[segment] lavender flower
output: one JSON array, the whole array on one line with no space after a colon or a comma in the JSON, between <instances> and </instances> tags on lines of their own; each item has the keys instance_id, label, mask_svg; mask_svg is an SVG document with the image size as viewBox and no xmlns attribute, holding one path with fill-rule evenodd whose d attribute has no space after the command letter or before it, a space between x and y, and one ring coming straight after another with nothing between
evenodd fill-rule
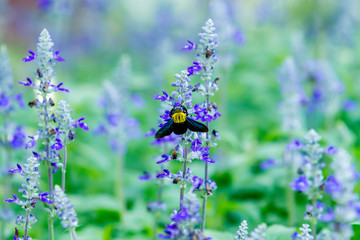
<instances>
[{"instance_id":1,"label":"lavender flower","mask_svg":"<svg viewBox=\"0 0 360 240\"><path fill-rule=\"evenodd\" d=\"M19 192L21 192L24 200L20 200L14 193L12 198L3 200L10 203L14 203L21 206L22 208L26 210L26 216L24 217L20 214L16 219L16 224L20 225L25 229L24 234L24 239L27 239L27 232L31 225L37 221L34 215L30 214L30 213L34 208L38 198L45 203L52 204L51 200L47 198L48 193L38 193L39 185L38 179L40 178L40 175L38 167L40 166L38 157L33 156L28 158L25 164L21 168L20 164L17 164L17 169L9 170L14 173L18 173L24 178L24 182L19 188Z\"/></svg>"},{"instance_id":2,"label":"lavender flower","mask_svg":"<svg viewBox=\"0 0 360 240\"><path fill-rule=\"evenodd\" d=\"M122 56L119 60L118 64L112 76L110 81L105 82L103 86L103 94L100 100L100 104L104 112L104 121L98 127L96 132L102 134L106 134L110 145L113 151L117 153L124 154L127 148L126 143L128 138L133 138L139 135L137 120L130 115L130 111L128 107L130 105L131 97L129 93L129 83L131 82L130 63L130 59L126 56Z\"/></svg>"},{"instance_id":3,"label":"lavender flower","mask_svg":"<svg viewBox=\"0 0 360 240\"><path fill-rule=\"evenodd\" d=\"M248 238L248 225L246 220L243 220L240 226L239 225L239 230L237 232L237 236L234 237L235 240L247 240Z\"/></svg>"},{"instance_id":4,"label":"lavender flower","mask_svg":"<svg viewBox=\"0 0 360 240\"><path fill-rule=\"evenodd\" d=\"M60 186L56 185L55 184L54 191L54 196L55 204L57 207L56 211L58 215L61 219L61 223L63 227L69 231L71 236L70 238L72 239L76 239L76 234L75 229L78 225L78 220L77 215L73 207L73 206Z\"/></svg>"},{"instance_id":5,"label":"lavender flower","mask_svg":"<svg viewBox=\"0 0 360 240\"><path fill-rule=\"evenodd\" d=\"M250 233L250 238L249 236L248 240L265 240L266 236L267 225L264 223L263 223L259 225Z\"/></svg>"},{"instance_id":6,"label":"lavender flower","mask_svg":"<svg viewBox=\"0 0 360 240\"><path fill-rule=\"evenodd\" d=\"M293 59L294 58L287 57L283 63L279 71L278 77L281 89L282 98L282 102L280 105L280 111L282 115L282 128L286 131L295 131L303 129L302 110L302 104L305 95L302 89L300 79L300 75Z\"/></svg>"},{"instance_id":7,"label":"lavender flower","mask_svg":"<svg viewBox=\"0 0 360 240\"><path fill-rule=\"evenodd\" d=\"M312 240L315 238L310 234L312 230L308 227L311 227L307 224L303 224L300 228L301 233L296 234L296 238L294 239L303 240Z\"/></svg>"}]
</instances>

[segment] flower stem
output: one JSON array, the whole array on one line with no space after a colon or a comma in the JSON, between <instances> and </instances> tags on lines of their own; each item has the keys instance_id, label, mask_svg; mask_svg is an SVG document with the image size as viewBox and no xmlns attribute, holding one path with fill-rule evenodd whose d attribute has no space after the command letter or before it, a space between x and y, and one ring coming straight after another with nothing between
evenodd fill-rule
<instances>
[{"instance_id":1,"label":"flower stem","mask_svg":"<svg viewBox=\"0 0 360 240\"><path fill-rule=\"evenodd\" d=\"M54 220L52 216L49 216L48 223L49 239L49 240L53 240L55 239L54 234L54 226L53 222Z\"/></svg>"},{"instance_id":2,"label":"flower stem","mask_svg":"<svg viewBox=\"0 0 360 240\"><path fill-rule=\"evenodd\" d=\"M77 240L77 236L76 233L75 228L72 228L70 231L70 239L73 240Z\"/></svg>"},{"instance_id":3,"label":"flower stem","mask_svg":"<svg viewBox=\"0 0 360 240\"><path fill-rule=\"evenodd\" d=\"M287 208L288 216L288 226L294 226L295 222L295 204L296 206L295 194L293 190L292 190L290 186L287 186L286 189ZM286 182L291 182L293 179L293 167L294 169L293 162L293 152L287 151L286 150L284 157L285 158L285 163L287 167L287 175L288 181Z\"/></svg>"},{"instance_id":4,"label":"flower stem","mask_svg":"<svg viewBox=\"0 0 360 240\"><path fill-rule=\"evenodd\" d=\"M207 201L208 191L207 193L208 185L208 162L205 162L205 171L204 175L205 187L205 194L203 198L202 211L202 215L201 213L202 218L201 227L201 231L202 233L205 229L206 221L206 211ZM208 82L206 79L205 83L206 89L206 109L209 109L210 103L209 91L208 86ZM206 146L208 145L209 141L209 132L206 132ZM209 123L210 122L206 121L206 125L209 130Z\"/></svg>"},{"instance_id":5,"label":"flower stem","mask_svg":"<svg viewBox=\"0 0 360 240\"><path fill-rule=\"evenodd\" d=\"M182 209L183 201L184 197L185 183L185 178L187 167L187 159L188 147L188 143L186 139L187 139L187 135L185 132L185 150L184 157L183 170L183 174L182 178L183 178L180 194L180 209Z\"/></svg>"},{"instance_id":6,"label":"flower stem","mask_svg":"<svg viewBox=\"0 0 360 240\"><path fill-rule=\"evenodd\" d=\"M157 232L159 219L160 212L161 211L157 210L156 209L155 214L154 226L153 233L153 240L157 240L158 238ZM157 199L157 203L160 203L162 198L162 193L163 185L161 184L160 183L159 188Z\"/></svg>"},{"instance_id":7,"label":"flower stem","mask_svg":"<svg viewBox=\"0 0 360 240\"><path fill-rule=\"evenodd\" d=\"M115 184L114 188L115 195L118 200L120 205L119 208L120 213L122 221L124 222L124 218L126 209L124 191L124 182L123 184L124 176L124 156L121 154L118 155L120 156L116 159L115 160L115 165L114 170Z\"/></svg>"},{"instance_id":8,"label":"flower stem","mask_svg":"<svg viewBox=\"0 0 360 240\"><path fill-rule=\"evenodd\" d=\"M314 240L316 240L317 228L317 218L315 214L311 219L312 219L311 223L312 227L311 225L312 230L312 234L314 238ZM316 207L316 198L313 198L312 201L313 208L315 211Z\"/></svg>"},{"instance_id":9,"label":"flower stem","mask_svg":"<svg viewBox=\"0 0 360 240\"><path fill-rule=\"evenodd\" d=\"M66 187L65 180L66 174L67 158L67 150L66 145L64 145L63 150L63 160L62 175L62 189L65 193L65 185Z\"/></svg>"},{"instance_id":10,"label":"flower stem","mask_svg":"<svg viewBox=\"0 0 360 240\"><path fill-rule=\"evenodd\" d=\"M29 222L29 215L30 211L28 210L26 210L25 226L24 233L24 239L27 239L27 235Z\"/></svg>"}]
</instances>

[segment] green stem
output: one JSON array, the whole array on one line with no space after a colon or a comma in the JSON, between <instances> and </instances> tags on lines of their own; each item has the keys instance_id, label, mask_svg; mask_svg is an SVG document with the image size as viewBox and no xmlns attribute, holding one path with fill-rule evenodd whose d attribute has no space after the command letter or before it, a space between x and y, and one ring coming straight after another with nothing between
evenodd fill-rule
<instances>
[{"instance_id":1,"label":"green stem","mask_svg":"<svg viewBox=\"0 0 360 240\"><path fill-rule=\"evenodd\" d=\"M77 240L77 236L76 233L75 228L72 228L70 231L70 239L73 240Z\"/></svg>"},{"instance_id":2,"label":"green stem","mask_svg":"<svg viewBox=\"0 0 360 240\"><path fill-rule=\"evenodd\" d=\"M205 162L205 166L204 170L205 170L204 176L205 186L205 194L203 198L202 211L201 217L202 215L201 229L200 227L201 232L204 232L206 223L206 211L208 192L208 162ZM208 81L206 79L205 83L206 89L206 108L209 109L210 105L210 101L208 85ZM210 131L206 132L206 145L208 144L209 140L209 132ZM209 130L209 123L210 122L206 121L206 125Z\"/></svg>"},{"instance_id":3,"label":"green stem","mask_svg":"<svg viewBox=\"0 0 360 240\"><path fill-rule=\"evenodd\" d=\"M183 177L182 175L183 180L181 184L182 184L180 194L180 209L182 209L184 196L185 184L184 186L185 182L185 178L187 167L187 158L188 146L188 142L185 139L185 148L184 158L183 169ZM185 132L185 138L186 139L187 138L187 134Z\"/></svg>"},{"instance_id":4,"label":"green stem","mask_svg":"<svg viewBox=\"0 0 360 240\"><path fill-rule=\"evenodd\" d=\"M54 234L54 226L53 222L54 220L52 216L49 216L48 223L49 239L49 240L53 240L55 239Z\"/></svg>"},{"instance_id":5,"label":"green stem","mask_svg":"<svg viewBox=\"0 0 360 240\"><path fill-rule=\"evenodd\" d=\"M24 239L27 239L28 230L29 226L28 227L29 223L29 215L30 211L28 209L26 212L25 224L24 235Z\"/></svg>"},{"instance_id":6,"label":"green stem","mask_svg":"<svg viewBox=\"0 0 360 240\"><path fill-rule=\"evenodd\" d=\"M115 179L115 190L114 188L115 195L119 202L119 209L122 221L124 221L124 218L126 210L125 202L124 187L124 181L123 183L124 177L124 160L123 155L120 154L118 159L115 159L114 175Z\"/></svg>"},{"instance_id":7,"label":"green stem","mask_svg":"<svg viewBox=\"0 0 360 240\"><path fill-rule=\"evenodd\" d=\"M311 219L312 219L311 222L312 234L314 238L314 240L316 240L317 228L317 218L315 214L314 215ZM313 208L315 211L316 207L316 199L315 197L312 201Z\"/></svg>"},{"instance_id":8,"label":"green stem","mask_svg":"<svg viewBox=\"0 0 360 240\"><path fill-rule=\"evenodd\" d=\"M66 187L65 180L66 174L67 158L67 150L66 145L64 145L63 152L63 160L62 175L62 189L65 193L65 185Z\"/></svg>"}]
</instances>

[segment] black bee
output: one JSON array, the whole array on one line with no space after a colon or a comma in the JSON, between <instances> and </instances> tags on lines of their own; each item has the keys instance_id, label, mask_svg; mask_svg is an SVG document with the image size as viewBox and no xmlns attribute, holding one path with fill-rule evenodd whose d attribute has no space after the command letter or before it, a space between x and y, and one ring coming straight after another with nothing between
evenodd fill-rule
<instances>
[{"instance_id":1,"label":"black bee","mask_svg":"<svg viewBox=\"0 0 360 240\"><path fill-rule=\"evenodd\" d=\"M156 132L155 138L158 139L169 135L173 132L178 135L183 134L188 130L186 129L188 129L194 132L208 132L208 128L203 124L189 118L187 110L184 106L180 105L175 107L171 110L169 115L171 119L161 128Z\"/></svg>"}]
</instances>

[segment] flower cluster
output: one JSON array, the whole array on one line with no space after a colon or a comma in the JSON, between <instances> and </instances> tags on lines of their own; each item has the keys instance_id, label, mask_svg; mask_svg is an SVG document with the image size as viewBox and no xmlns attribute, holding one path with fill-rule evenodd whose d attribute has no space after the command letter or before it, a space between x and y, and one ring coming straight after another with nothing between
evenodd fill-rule
<instances>
[{"instance_id":1,"label":"flower cluster","mask_svg":"<svg viewBox=\"0 0 360 240\"><path fill-rule=\"evenodd\" d=\"M78 226L78 222L77 215L73 207L73 206L60 186L56 185L55 184L54 191L54 202L56 207L56 211L58 215L61 219L61 223L64 229L70 230L74 229Z\"/></svg>"},{"instance_id":2,"label":"flower cluster","mask_svg":"<svg viewBox=\"0 0 360 240\"><path fill-rule=\"evenodd\" d=\"M346 151L341 149L335 156L333 161L330 166L334 173L333 175L329 175L325 183L325 190L331 197L336 204L331 212L333 221L331 225L332 235L335 239L349 239L353 236L353 232L351 222L360 218L360 207L359 196L354 191L355 187L360 176L355 170L350 156Z\"/></svg>"},{"instance_id":3,"label":"flower cluster","mask_svg":"<svg viewBox=\"0 0 360 240\"><path fill-rule=\"evenodd\" d=\"M300 80L300 76L297 69L294 59L289 57L283 63L279 71L278 78L280 84L282 97L283 101L280 105L280 112L282 116L282 126L285 131L294 131L302 129L303 125L302 118L302 105L305 101L305 94L303 91Z\"/></svg>"},{"instance_id":4,"label":"flower cluster","mask_svg":"<svg viewBox=\"0 0 360 240\"><path fill-rule=\"evenodd\" d=\"M257 226L250 234L250 236L247 235L249 235L248 230L248 225L246 220L244 220L239 227L239 229L237 232L237 236L234 237L234 240L265 240L266 236L267 226L265 223L263 223Z\"/></svg>"},{"instance_id":5,"label":"flower cluster","mask_svg":"<svg viewBox=\"0 0 360 240\"><path fill-rule=\"evenodd\" d=\"M59 91L69 92L69 90L62 87L63 83L56 84L54 81L55 72L53 66L58 62L64 62L65 60L59 56L59 51L53 51L54 44L51 39L49 32L45 28L40 34L39 41L37 45L37 52L30 50L28 51L30 55L22 59L25 62L35 61L37 65L36 76L36 82L29 78L28 77L26 82L19 81L20 84L34 89L37 96L35 100L31 101L28 105L37 109L39 112L38 116L40 129L39 128L34 136L28 136L31 140L26 144L25 148L33 148L40 138L45 146L44 151L40 153L40 159L48 162L54 169L56 171L59 158L57 151L61 150L63 144L59 138L52 138L57 132L59 135L59 130L55 125L57 118L56 112L50 110L56 105L51 97L51 93ZM52 186L48 188L51 190Z\"/></svg>"},{"instance_id":6,"label":"flower cluster","mask_svg":"<svg viewBox=\"0 0 360 240\"><path fill-rule=\"evenodd\" d=\"M22 193L23 200L19 199L16 194L13 194L13 198L5 199L4 201L12 203L19 205L26 210L26 216L18 215L15 221L17 225L22 226L25 230L24 239L27 239L26 233L31 224L35 223L37 221L34 215L30 214L30 213L35 207L36 202L39 200L47 204L52 204L52 201L48 198L50 193L44 192L39 192L39 184L38 179L40 178L39 165L39 155L34 152L34 156L27 158L26 163L22 166L18 163L16 168L9 170L10 173L17 173L21 175L24 179L24 183L19 188L19 192Z\"/></svg>"},{"instance_id":7,"label":"flower cluster","mask_svg":"<svg viewBox=\"0 0 360 240\"><path fill-rule=\"evenodd\" d=\"M190 239L209 240L210 238L205 237L197 228L196 230L196 225L200 223L201 219L199 211L201 205L198 199L194 193L190 192L185 195L183 206L179 211L174 209L170 216L172 222L171 224L167 224L163 234L159 234L159 238L164 239L177 239L182 240Z\"/></svg>"},{"instance_id":8,"label":"flower cluster","mask_svg":"<svg viewBox=\"0 0 360 240\"><path fill-rule=\"evenodd\" d=\"M302 233L295 232L292 236L292 240L312 240L315 238L310 234L312 230L308 227L311 227L307 224L303 224L301 228L300 226L300 232Z\"/></svg>"},{"instance_id":9,"label":"flower cluster","mask_svg":"<svg viewBox=\"0 0 360 240\"><path fill-rule=\"evenodd\" d=\"M307 215L320 220L325 221L329 221L328 216L328 208L324 207L324 205L317 201L323 198L324 190L323 192L325 181L323 171L325 164L322 159L324 154L332 155L338 151L332 146L325 148L320 147L319 141L321 140L321 136L314 130L312 129L305 135L303 143L298 140L295 140L294 143L288 145L287 149L296 149L301 151L302 155L302 165L298 171L299 175L290 185L293 190L301 192L308 196L308 200L312 200L312 205L307 205Z\"/></svg>"},{"instance_id":10,"label":"flower cluster","mask_svg":"<svg viewBox=\"0 0 360 240\"><path fill-rule=\"evenodd\" d=\"M117 153L126 153L126 145L127 139L135 137L139 134L138 127L138 121L134 118L130 116L129 105L131 101L131 97L129 93L129 83L131 82L130 65L130 59L126 56L120 57L120 59L110 81L105 82L103 86L103 94L100 100L100 105L104 111L104 122L99 125L95 131L96 134L105 134L108 136L108 140L112 150Z\"/></svg>"}]
</instances>

